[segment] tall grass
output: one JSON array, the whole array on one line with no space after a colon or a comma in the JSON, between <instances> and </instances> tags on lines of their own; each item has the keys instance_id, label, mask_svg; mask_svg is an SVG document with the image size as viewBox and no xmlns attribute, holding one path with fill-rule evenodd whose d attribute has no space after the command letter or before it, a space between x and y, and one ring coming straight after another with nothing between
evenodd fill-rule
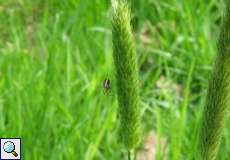
<instances>
[{"instance_id":1,"label":"tall grass","mask_svg":"<svg viewBox=\"0 0 230 160\"><path fill-rule=\"evenodd\" d=\"M117 140L116 135L117 125L116 116L117 102L114 97L104 95L101 84L107 74L113 72L113 53L111 27L112 10L109 0L70 0L66 1L42 0L31 1L27 0L8 0L0 2L0 128L0 137L22 137L23 159L41 160L45 159L54 160L70 159L89 160L113 160L124 159L126 150ZM167 139L166 152L170 160L194 160L195 156L198 151L197 146L198 141L197 130L205 100L205 91L207 87L208 77L215 52L215 45L218 32L221 14L223 7L223 0L204 1L200 0L190 1L166 0L162 1L144 0L132 0L131 25L135 27L133 33L136 43L140 84L141 105L140 112L143 118L143 127L144 135L154 129L158 136ZM223 137L217 158L221 160L228 159L230 154L230 136L229 132L230 120L227 120L226 127L223 132ZM140 35L143 35L151 40L148 44L141 42ZM114 88L114 80L111 76L111 87ZM162 148L158 147L159 155ZM160 81L163 85L158 87ZM159 159L163 158L160 154Z\"/></svg>"}]
</instances>

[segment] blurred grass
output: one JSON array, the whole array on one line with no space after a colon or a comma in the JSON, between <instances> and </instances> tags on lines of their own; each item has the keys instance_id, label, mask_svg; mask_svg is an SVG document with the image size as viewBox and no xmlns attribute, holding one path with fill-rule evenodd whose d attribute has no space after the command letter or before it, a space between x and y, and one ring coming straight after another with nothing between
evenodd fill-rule
<instances>
[{"instance_id":1,"label":"blurred grass","mask_svg":"<svg viewBox=\"0 0 230 160\"><path fill-rule=\"evenodd\" d=\"M116 102L114 83L114 71L112 58L111 29L111 8L108 0L75 0L61 1L51 0L47 1L43 0L8 0L0 2L0 128L0 137L22 137L23 145L23 158L36 160L45 159L88 159L113 160L122 159L125 153L124 147L117 143ZM146 134L152 129L156 130L158 135L167 138L167 152L170 160L189 159L194 159L197 152L197 134L209 76L216 50L216 42L224 6L223 1L211 0L204 1L200 0L189 1L167 0L162 1L148 0L132 0L133 24L138 50L141 83L142 109L144 129ZM230 121L228 121L218 159L227 159L230 152L229 130ZM112 96L103 95L102 81L108 77L112 80ZM162 157L159 149L158 160Z\"/></svg>"}]
</instances>

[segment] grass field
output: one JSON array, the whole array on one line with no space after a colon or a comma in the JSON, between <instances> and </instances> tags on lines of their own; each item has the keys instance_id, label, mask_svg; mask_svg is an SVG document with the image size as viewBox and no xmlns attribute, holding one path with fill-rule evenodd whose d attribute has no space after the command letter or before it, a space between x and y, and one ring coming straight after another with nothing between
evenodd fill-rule
<instances>
[{"instance_id":1,"label":"grass field","mask_svg":"<svg viewBox=\"0 0 230 160\"><path fill-rule=\"evenodd\" d=\"M117 138L117 107L112 49L111 18L112 9L109 0L68 0L64 1L50 0L0 0L0 7L0 137L22 137L23 159L34 160L55 160L59 159L82 160L112 160L125 159L126 151ZM142 120L144 136L154 129L160 143L161 137L167 140L166 148L168 160L194 160L197 153L198 131L202 110L204 105L209 76L216 53L216 43L218 36L221 19L224 9L223 0L186 0L182 1L176 0L132 0L132 13L133 19L132 23L134 30L138 55L138 62L140 71ZM230 122L228 119L218 158L224 160L229 158L230 152ZM112 89L109 95L103 93L102 83L105 78L110 78L112 83ZM157 159L164 159L159 144L154 148L158 151Z\"/></svg>"}]
</instances>

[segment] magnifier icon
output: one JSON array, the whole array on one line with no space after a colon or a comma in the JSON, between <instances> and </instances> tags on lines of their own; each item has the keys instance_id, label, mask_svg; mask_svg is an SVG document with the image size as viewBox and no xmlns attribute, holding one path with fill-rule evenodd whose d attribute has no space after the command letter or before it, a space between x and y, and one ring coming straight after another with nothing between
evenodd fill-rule
<instances>
[{"instance_id":1,"label":"magnifier icon","mask_svg":"<svg viewBox=\"0 0 230 160\"><path fill-rule=\"evenodd\" d=\"M15 146L13 142L9 141L5 142L3 145L3 149L5 152L13 154L16 158L18 155L15 150Z\"/></svg>"}]
</instances>

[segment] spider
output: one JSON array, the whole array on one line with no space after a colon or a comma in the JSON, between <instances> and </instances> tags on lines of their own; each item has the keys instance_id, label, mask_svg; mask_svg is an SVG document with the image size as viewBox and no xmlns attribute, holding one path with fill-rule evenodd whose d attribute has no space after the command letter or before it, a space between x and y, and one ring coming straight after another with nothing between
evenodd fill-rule
<instances>
[{"instance_id":1,"label":"spider","mask_svg":"<svg viewBox=\"0 0 230 160\"><path fill-rule=\"evenodd\" d=\"M111 84L109 79L104 79L103 84L104 92L108 92L109 91L111 87L110 84Z\"/></svg>"}]
</instances>

